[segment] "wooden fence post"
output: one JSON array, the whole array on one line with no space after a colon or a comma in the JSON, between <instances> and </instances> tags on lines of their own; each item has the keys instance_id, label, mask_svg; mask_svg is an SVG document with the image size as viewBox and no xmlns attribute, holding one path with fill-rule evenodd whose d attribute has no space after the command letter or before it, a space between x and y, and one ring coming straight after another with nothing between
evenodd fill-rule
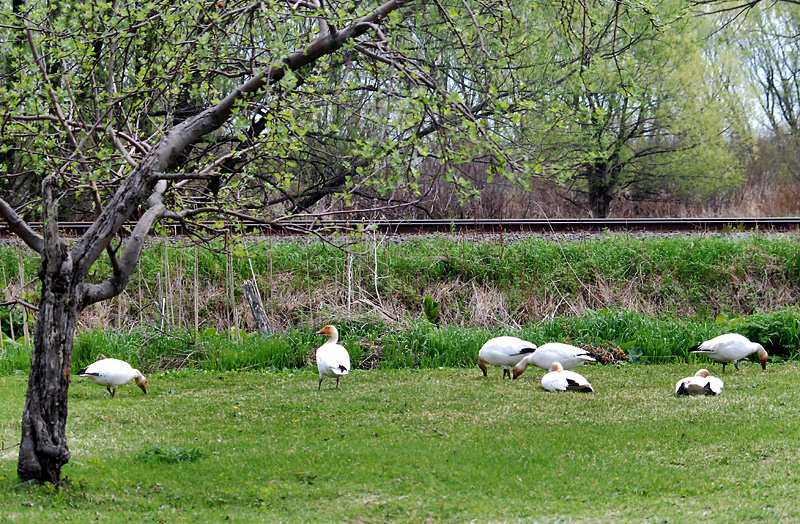
<instances>
[{"instance_id":1,"label":"wooden fence post","mask_svg":"<svg viewBox=\"0 0 800 524\"><path fill-rule=\"evenodd\" d=\"M263 336L273 335L273 331L267 316L259 293L254 280L244 280L243 287L244 294L255 320L259 333Z\"/></svg>"}]
</instances>

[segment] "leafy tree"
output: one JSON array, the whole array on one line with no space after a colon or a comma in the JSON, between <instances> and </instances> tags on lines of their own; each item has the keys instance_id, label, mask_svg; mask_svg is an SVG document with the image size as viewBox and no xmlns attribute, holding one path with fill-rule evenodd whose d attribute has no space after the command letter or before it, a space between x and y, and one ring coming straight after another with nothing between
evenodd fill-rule
<instances>
[{"instance_id":1,"label":"leafy tree","mask_svg":"<svg viewBox=\"0 0 800 524\"><path fill-rule=\"evenodd\" d=\"M729 71L719 67L713 56L713 48L704 47L702 20L687 16L680 3L668 1L655 5L657 12L638 12L623 4L598 4L567 18L570 26L567 54L580 59L572 65L577 73L568 76L551 92L545 122L540 126L548 132L539 141L539 163L542 170L553 172L574 195L574 203L589 210L593 216L606 217L613 199L623 197L639 200L662 198L667 195L705 196L737 184L741 177L741 165L731 145L731 138L746 136L746 120L739 109L738 94L731 86Z\"/></svg>"},{"instance_id":2,"label":"leafy tree","mask_svg":"<svg viewBox=\"0 0 800 524\"><path fill-rule=\"evenodd\" d=\"M201 3L172 0L50 3L13 1L0 7L0 120L3 134L0 215L29 247L41 255L39 315L23 420L18 472L22 479L57 483L70 454L65 433L73 337L80 312L91 304L114 297L125 289L138 261L146 235L162 221L178 221L201 238L221 232L208 222L230 217L271 223L287 212L302 212L332 192L349 208L360 196L382 199L401 186L412 196L423 192L419 168L425 161L444 165L444 176L469 194L469 187L451 167L481 155L499 176L522 163L510 153L503 134L541 86L519 82L528 64L517 65L514 56L534 47L514 11L497 3L390 0L380 5L316 0L251 2L234 0ZM71 244L59 235L58 222L63 216L91 218L92 226ZM95 275L94 263L104 255L110 260L110 274ZM44 224L39 232L30 223L36 219Z\"/></svg>"},{"instance_id":3,"label":"leafy tree","mask_svg":"<svg viewBox=\"0 0 800 524\"><path fill-rule=\"evenodd\" d=\"M769 7L759 6L752 9L746 17L736 24L728 24L726 28L731 41L736 43L744 57L759 109L757 117L762 123L762 137L759 150L761 159L755 167L756 172L760 168L774 182L783 185L794 194L792 198L797 199L796 184L800 177L800 164L797 153L800 142L800 39L800 8L794 5L782 4Z\"/></svg>"}]
</instances>

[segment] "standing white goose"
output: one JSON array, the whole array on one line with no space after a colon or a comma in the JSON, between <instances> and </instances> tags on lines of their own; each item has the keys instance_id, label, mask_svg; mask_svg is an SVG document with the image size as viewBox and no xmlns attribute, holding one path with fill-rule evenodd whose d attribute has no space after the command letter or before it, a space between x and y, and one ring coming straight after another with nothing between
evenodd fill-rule
<instances>
[{"instance_id":1,"label":"standing white goose","mask_svg":"<svg viewBox=\"0 0 800 524\"><path fill-rule=\"evenodd\" d=\"M590 392L594 391L590 383L580 374L570 371L565 371L559 362L554 362L551 367L549 372L542 377L541 382L544 389L552 392L567 391Z\"/></svg>"},{"instance_id":2,"label":"standing white goose","mask_svg":"<svg viewBox=\"0 0 800 524\"><path fill-rule=\"evenodd\" d=\"M722 371L724 374L726 363L732 363L738 372L738 360L746 357L754 353L756 353L764 371L770 357L761 344L752 342L744 336L736 333L728 333L716 337L690 348L693 353L702 354L716 361L722 362Z\"/></svg>"},{"instance_id":3,"label":"standing white goose","mask_svg":"<svg viewBox=\"0 0 800 524\"><path fill-rule=\"evenodd\" d=\"M487 370L489 365L503 367L503 378L507 377L511 378L509 367L517 364L522 358L535 351L538 347L534 344L513 336L501 336L490 339L480 348L478 356L478 366L483 372L484 376L488 376Z\"/></svg>"},{"instance_id":4,"label":"standing white goose","mask_svg":"<svg viewBox=\"0 0 800 524\"><path fill-rule=\"evenodd\" d=\"M113 398L118 387L135 379L136 384L145 394L147 393L146 384L147 384L146 377L138 370L131 367L128 363L117 359L110 358L97 361L78 372L78 376L88 377L97 384L105 386Z\"/></svg>"},{"instance_id":5,"label":"standing white goose","mask_svg":"<svg viewBox=\"0 0 800 524\"><path fill-rule=\"evenodd\" d=\"M596 362L595 355L590 352L568 344L554 342L550 342L540 346L533 352L523 358L513 367L513 379L517 379L525 370L528 365L531 364L546 370L550 370L554 362L559 362L564 369L570 369L586 362Z\"/></svg>"},{"instance_id":6,"label":"standing white goose","mask_svg":"<svg viewBox=\"0 0 800 524\"><path fill-rule=\"evenodd\" d=\"M346 349L342 345L338 344L338 330L332 325L325 325L317 334L327 335L329 338L316 352L317 365L319 372L319 380L318 391L321 387L324 376L336 377L336 387L338 388L340 376L348 374L350 370L350 358Z\"/></svg>"},{"instance_id":7,"label":"standing white goose","mask_svg":"<svg viewBox=\"0 0 800 524\"><path fill-rule=\"evenodd\" d=\"M723 388L723 381L717 377L711 376L707 369L700 369L694 376L685 378L676 383L676 395L716 395L720 394Z\"/></svg>"}]
</instances>

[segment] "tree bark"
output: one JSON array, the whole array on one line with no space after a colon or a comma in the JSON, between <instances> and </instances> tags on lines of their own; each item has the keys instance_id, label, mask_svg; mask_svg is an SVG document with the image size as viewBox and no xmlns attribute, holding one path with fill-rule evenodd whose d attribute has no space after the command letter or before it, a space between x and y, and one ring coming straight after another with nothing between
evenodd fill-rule
<instances>
[{"instance_id":1,"label":"tree bark","mask_svg":"<svg viewBox=\"0 0 800 524\"><path fill-rule=\"evenodd\" d=\"M595 179L590 177L589 182L589 204L594 218L607 218L610 206L613 199L612 191L604 179L603 174L597 174Z\"/></svg>"},{"instance_id":2,"label":"tree bark","mask_svg":"<svg viewBox=\"0 0 800 524\"><path fill-rule=\"evenodd\" d=\"M605 162L600 162L589 165L585 174L588 184L588 194L589 206L592 212L593 217L598 218L606 218L613 198L613 193L610 180L610 168Z\"/></svg>"},{"instance_id":3,"label":"tree bark","mask_svg":"<svg viewBox=\"0 0 800 524\"><path fill-rule=\"evenodd\" d=\"M22 435L18 465L18 474L23 482L38 481L56 484L60 483L62 466L69 461L70 455L66 437L67 401L74 334L78 313L69 253L62 244L56 259L51 258L54 252L44 257L41 271L42 297L34 340L34 348L29 377L25 408L22 421Z\"/></svg>"}]
</instances>

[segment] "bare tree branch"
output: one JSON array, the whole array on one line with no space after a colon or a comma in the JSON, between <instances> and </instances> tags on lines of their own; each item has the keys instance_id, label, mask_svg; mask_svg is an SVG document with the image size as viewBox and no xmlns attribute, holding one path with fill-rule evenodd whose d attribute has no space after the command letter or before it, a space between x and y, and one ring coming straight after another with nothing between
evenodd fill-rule
<instances>
[{"instance_id":1,"label":"bare tree branch","mask_svg":"<svg viewBox=\"0 0 800 524\"><path fill-rule=\"evenodd\" d=\"M390 0L377 8L373 13L362 18L339 31L319 36L302 50L290 53L282 66L272 66L265 71L255 74L252 78L233 90L217 104L175 126L153 147L119 188L92 225L73 247L73 258L84 275L121 229L150 188L178 155L199 138L221 127L230 117L237 103L248 97L256 94L264 88L281 80L289 70L294 71L340 48L347 42L365 33L375 23L382 21L393 11L404 5L409 0Z\"/></svg>"},{"instance_id":2,"label":"bare tree branch","mask_svg":"<svg viewBox=\"0 0 800 524\"><path fill-rule=\"evenodd\" d=\"M148 200L149 208L137 222L130 236L125 244L123 255L119 259L113 258L113 271L111 277L103 283L95 284L84 284L82 290L82 307L84 308L91 304L111 298L121 293L125 288L136 269L137 263L143 249L148 232L158 221L166 216L176 216L162 203L167 186L166 181L161 181L156 186L155 190Z\"/></svg>"},{"instance_id":3,"label":"bare tree branch","mask_svg":"<svg viewBox=\"0 0 800 524\"><path fill-rule=\"evenodd\" d=\"M0 216L6 221L13 232L20 238L33 250L37 253L41 254L44 249L44 241L43 237L34 231L16 212L6 201L0 198Z\"/></svg>"}]
</instances>

